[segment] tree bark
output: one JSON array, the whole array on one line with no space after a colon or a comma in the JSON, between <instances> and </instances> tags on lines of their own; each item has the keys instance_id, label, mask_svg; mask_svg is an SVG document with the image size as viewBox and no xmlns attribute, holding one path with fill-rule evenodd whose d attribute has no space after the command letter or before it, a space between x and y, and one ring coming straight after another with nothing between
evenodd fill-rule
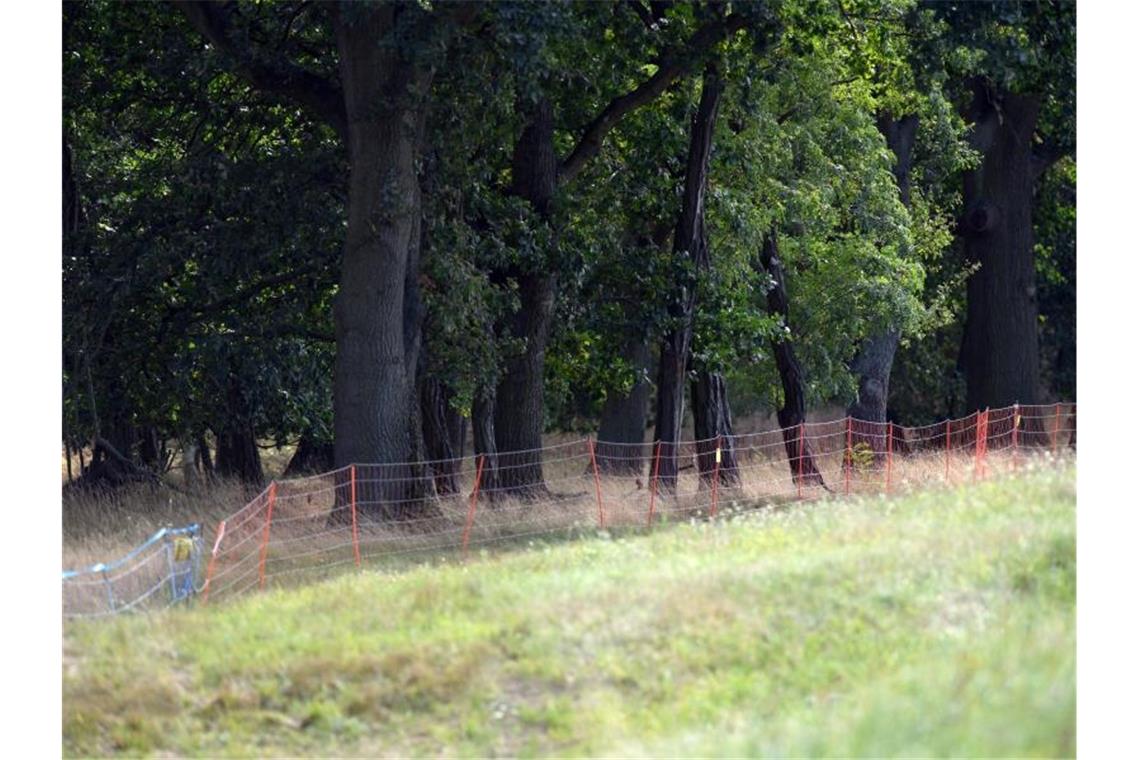
<instances>
[{"instance_id":1,"label":"tree bark","mask_svg":"<svg viewBox=\"0 0 1140 760\"><path fill-rule=\"evenodd\" d=\"M260 486L265 480L256 439L251 428L239 421L219 431L216 467L216 474L225 477L234 477L251 485Z\"/></svg>"},{"instance_id":2,"label":"tree bark","mask_svg":"<svg viewBox=\"0 0 1140 760\"><path fill-rule=\"evenodd\" d=\"M671 298L668 309L671 325L662 342L659 363L655 437L660 444L657 484L668 492L675 492L678 467L678 452L684 409L684 383L692 336L692 320L696 302L696 272L706 264L708 254L704 228L704 204L713 134L723 86L716 71L710 67L705 73L700 101L692 122L683 200L674 236L674 254L683 272Z\"/></svg>"},{"instance_id":3,"label":"tree bark","mask_svg":"<svg viewBox=\"0 0 1140 760\"><path fill-rule=\"evenodd\" d=\"M415 421L414 374L418 352L420 314L415 284L421 196L415 167L423 130L423 103L434 72L402 58L396 47L376 42L396 33L396 7L386 5L354 8L352 14L334 14L347 120L347 145L350 164L347 231L339 291L334 308L337 348L334 371L334 422L335 462L339 467L354 463L380 464L378 482L365 483L358 499L366 511L404 513L409 494L407 484L414 481Z\"/></svg>"},{"instance_id":4,"label":"tree bark","mask_svg":"<svg viewBox=\"0 0 1140 760\"><path fill-rule=\"evenodd\" d=\"M472 404L472 419L473 449L477 458L481 457L483 461L480 483L480 493L489 500L494 500L498 492L499 485L498 470L498 458L496 444L494 413L496 405L494 387L477 392Z\"/></svg>"},{"instance_id":5,"label":"tree bark","mask_svg":"<svg viewBox=\"0 0 1140 760\"><path fill-rule=\"evenodd\" d=\"M643 469L646 455L645 436L650 390L647 374L651 360L651 351L649 343L645 337L638 335L628 337L623 346L622 357L634 367L639 376L628 393L608 393L603 405L597 438L596 459L599 470L604 473L618 475L640 474Z\"/></svg>"},{"instance_id":6,"label":"tree bark","mask_svg":"<svg viewBox=\"0 0 1140 760\"><path fill-rule=\"evenodd\" d=\"M458 494L460 490L458 475L461 464L453 431L458 414L450 405L451 394L437 378L424 376L420 381L420 406L423 423L423 435L437 493L442 496Z\"/></svg>"},{"instance_id":7,"label":"tree bark","mask_svg":"<svg viewBox=\"0 0 1140 760\"><path fill-rule=\"evenodd\" d=\"M880 423L886 423L891 370L901 334L897 328L892 326L867 338L852 362L851 371L859 376L857 397L849 406L847 412L852 419ZM910 171L915 138L919 122L917 115L909 115L894 120L889 114L881 113L876 121L894 157L893 171L903 206L910 206ZM868 443L878 457L885 449L885 436L853 429L853 436L858 435L860 441Z\"/></svg>"},{"instance_id":8,"label":"tree bark","mask_svg":"<svg viewBox=\"0 0 1140 760\"><path fill-rule=\"evenodd\" d=\"M553 311L556 277L537 263L530 268L513 270L506 274L517 281L521 308L508 322L507 329L514 338L521 339L525 346L523 353L509 358L497 390L494 414L495 440L499 458L499 487L507 494L526 499L546 494L542 463L544 358ZM553 139L554 135L553 109L549 101L543 98L534 108L528 123L515 147L513 156L511 193L526 200L535 211L540 222L548 225L558 175Z\"/></svg>"},{"instance_id":9,"label":"tree bark","mask_svg":"<svg viewBox=\"0 0 1140 760\"><path fill-rule=\"evenodd\" d=\"M318 440L312 432L304 432L301 437L297 448L282 475L283 478L294 477L327 472L335 468L334 446L331 442Z\"/></svg>"},{"instance_id":10,"label":"tree bark","mask_svg":"<svg viewBox=\"0 0 1140 760\"><path fill-rule=\"evenodd\" d=\"M981 265L967 283L967 315L963 349L967 386L967 405L969 409L1036 403L1040 381L1035 264L1033 248L1032 208L1034 177L1034 134L1040 106L1040 97L1007 92L979 78L972 82L973 96L964 118L975 125L970 142L984 155L980 166L964 175L965 217L960 229L967 261Z\"/></svg>"},{"instance_id":11,"label":"tree bark","mask_svg":"<svg viewBox=\"0 0 1140 760\"><path fill-rule=\"evenodd\" d=\"M724 485L738 485L740 480L731 415L724 376L720 373L701 370L691 385L695 437L697 441L697 463L702 483L710 484L719 468L719 482ZM720 463L717 467L716 452L720 449Z\"/></svg>"},{"instance_id":12,"label":"tree bark","mask_svg":"<svg viewBox=\"0 0 1140 760\"><path fill-rule=\"evenodd\" d=\"M220 428L216 431L218 443L216 459L216 473L224 477L233 477L253 486L260 486L265 480L251 412L235 373L231 373L226 390L226 416Z\"/></svg>"},{"instance_id":13,"label":"tree bark","mask_svg":"<svg viewBox=\"0 0 1140 760\"><path fill-rule=\"evenodd\" d=\"M199 434L197 438L197 447L198 459L203 473L208 477L213 475L215 470L209 446L204 434Z\"/></svg>"},{"instance_id":14,"label":"tree bark","mask_svg":"<svg viewBox=\"0 0 1140 760\"><path fill-rule=\"evenodd\" d=\"M781 427L793 480L802 479L801 483L827 487L816 465L810 440L801 435L801 425L805 421L806 409L805 379L802 368L795 354L791 339L786 337L772 342L772 348L781 380L784 402L777 415ZM783 271L778 252L777 234L774 229L764 238L759 261L770 277L773 284L767 295L767 306L770 314L779 316L790 330L788 300Z\"/></svg>"}]
</instances>

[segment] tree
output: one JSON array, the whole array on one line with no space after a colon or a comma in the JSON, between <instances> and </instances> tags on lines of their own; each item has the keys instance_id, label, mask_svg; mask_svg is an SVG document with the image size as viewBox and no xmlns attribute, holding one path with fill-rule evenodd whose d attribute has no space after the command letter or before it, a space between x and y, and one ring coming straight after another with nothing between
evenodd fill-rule
<instances>
[{"instance_id":1,"label":"tree","mask_svg":"<svg viewBox=\"0 0 1140 760\"><path fill-rule=\"evenodd\" d=\"M96 440L96 466L89 478L153 477L170 467L173 440L198 453L205 470L213 471L205 434L212 429L221 446L220 469L256 482L261 478L254 439L294 440L303 430L322 430L327 416L331 328L323 316L333 281L324 276L340 240L336 220L341 200L328 184L341 169L340 157L324 134L306 128L291 110L273 106L251 108L248 89L199 54L191 30L164 6L90 2L65 5L65 116L73 205L68 217L83 222L65 234L64 271L65 421L75 446Z\"/></svg>"},{"instance_id":2,"label":"tree","mask_svg":"<svg viewBox=\"0 0 1140 760\"><path fill-rule=\"evenodd\" d=\"M204 2L192 2L179 5L193 25L254 87L301 104L315 117L335 130L345 145L350 170L347 185L347 226L334 318L336 346L333 393L335 460L341 466L354 462L387 464L391 483L407 482L417 436L415 383L422 315L418 289L419 244L421 201L417 164L422 152L428 94L440 55L458 28L472 20L476 7L468 4L447 6L437 10L395 3L323 6L308 13L313 35L327 46L329 33L335 41L338 86L322 50L323 72L273 51L237 41L241 10ZM304 8L290 14L281 39L297 39L289 34ZM404 492L398 486L378 497L403 502Z\"/></svg>"},{"instance_id":3,"label":"tree","mask_svg":"<svg viewBox=\"0 0 1140 760\"><path fill-rule=\"evenodd\" d=\"M551 207L557 188L572 181L601 150L605 137L626 115L655 101L671 83L688 72L706 51L744 27L748 19L738 12L706 22L681 44L665 48L657 58L653 75L611 100L590 120L567 157L558 162L555 155L553 105L547 96L539 95L528 113L528 122L514 148L510 192L528 202L540 225L549 228ZM503 378L496 393L495 430L498 451L517 451L501 485L519 496L544 491L541 459L542 403L545 352L558 283L555 275L540 262L533 262L529 270L506 270L502 275L517 282L520 308L505 329L508 334L525 345L525 352L507 359ZM546 245L549 256L553 254L554 245ZM546 239L557 240L551 229Z\"/></svg>"},{"instance_id":4,"label":"tree","mask_svg":"<svg viewBox=\"0 0 1140 760\"><path fill-rule=\"evenodd\" d=\"M815 462L813 447L803 434L803 425L806 415L806 379L790 338L791 327L787 324L790 312L783 265L780 261L776 230L772 230L764 242L759 255L759 264L772 280L767 296L768 312L784 321L785 337L772 339L772 348L782 384L784 402L777 413L793 478L800 482L827 487Z\"/></svg>"},{"instance_id":5,"label":"tree","mask_svg":"<svg viewBox=\"0 0 1140 760\"><path fill-rule=\"evenodd\" d=\"M670 326L661 343L658 371L655 439L660 447L656 466L659 485L670 492L675 490L678 470L678 446L681 434L685 383L693 330L693 315L696 304L696 272L708 266L708 248L704 222L706 193L713 137L723 85L715 68L708 68L704 76L699 105L692 119L683 197L673 238L673 250L680 276L669 298Z\"/></svg>"},{"instance_id":6,"label":"tree","mask_svg":"<svg viewBox=\"0 0 1140 760\"><path fill-rule=\"evenodd\" d=\"M934 6L950 26L947 39L966 45L972 54L964 60L953 60L950 67L960 78L964 118L973 125L970 145L981 154L981 163L963 175L964 212L960 227L965 259L977 268L968 281L967 312L960 360L966 375L966 407L973 408L1035 403L1040 395L1041 374L1038 329L1037 276L1034 255L1032 212L1036 182L1046 168L1074 150L1073 91L1075 36L1075 4L1064 2L1040 3L979 3L959 8Z\"/></svg>"}]
</instances>

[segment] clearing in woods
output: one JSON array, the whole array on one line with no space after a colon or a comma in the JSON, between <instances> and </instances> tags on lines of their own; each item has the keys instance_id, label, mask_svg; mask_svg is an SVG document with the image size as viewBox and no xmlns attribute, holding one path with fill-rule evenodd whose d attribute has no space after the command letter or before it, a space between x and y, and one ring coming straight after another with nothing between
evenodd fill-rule
<instances>
[{"instance_id":1,"label":"clearing in woods","mask_svg":"<svg viewBox=\"0 0 1140 760\"><path fill-rule=\"evenodd\" d=\"M830 501L672 527L652 534L564 543L393 573L366 572L211 606L150 616L69 624L64 636L64 734L66 754L325 755L903 755L1072 756L1075 750L1075 469L1069 466L899 497Z\"/></svg>"}]
</instances>

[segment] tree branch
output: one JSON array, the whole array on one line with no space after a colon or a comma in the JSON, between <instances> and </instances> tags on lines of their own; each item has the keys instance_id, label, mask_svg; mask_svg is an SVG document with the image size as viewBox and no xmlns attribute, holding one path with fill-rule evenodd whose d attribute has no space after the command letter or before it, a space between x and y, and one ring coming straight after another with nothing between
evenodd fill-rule
<instances>
[{"instance_id":1,"label":"tree branch","mask_svg":"<svg viewBox=\"0 0 1140 760\"><path fill-rule=\"evenodd\" d=\"M250 50L231 37L227 8L220 3L196 0L175 3L192 25L204 38L232 61L238 73L259 90L285 98L302 106L315 116L329 125L345 140L347 133L347 123L343 96L338 86L329 80L282 57L269 57Z\"/></svg>"},{"instance_id":2,"label":"tree branch","mask_svg":"<svg viewBox=\"0 0 1140 760\"><path fill-rule=\"evenodd\" d=\"M737 13L724 18L715 20L698 30L683 49L669 52L662 56L655 74L633 90L612 100L590 124L569 156L562 163L559 170L559 182L564 183L572 180L600 150L606 135L626 115L660 96L671 83L693 67L700 54L744 27L745 20Z\"/></svg>"}]
</instances>

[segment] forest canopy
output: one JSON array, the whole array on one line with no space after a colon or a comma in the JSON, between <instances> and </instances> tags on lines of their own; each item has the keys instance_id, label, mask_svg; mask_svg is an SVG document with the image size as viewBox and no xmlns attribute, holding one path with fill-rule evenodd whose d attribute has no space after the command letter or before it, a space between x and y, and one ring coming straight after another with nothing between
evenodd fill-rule
<instances>
[{"instance_id":1,"label":"forest canopy","mask_svg":"<svg viewBox=\"0 0 1140 760\"><path fill-rule=\"evenodd\" d=\"M79 0L63 5L63 431L67 449L91 452L80 481L114 483L163 475L179 451L206 472L262 482L261 447L296 445L292 472L366 462L404 467L456 457L468 443L485 456L538 449L549 431L597 431L598 445L680 440L684 426L700 439L732 435L733 416L777 412L781 426L796 425L813 406L841 405L856 419L920 424L989 407L1076 398L1076 262L1075 3L881 0L771 0L767 2L126 2ZM535 458L496 474L506 487L543 489L542 462Z\"/></svg>"}]
</instances>

